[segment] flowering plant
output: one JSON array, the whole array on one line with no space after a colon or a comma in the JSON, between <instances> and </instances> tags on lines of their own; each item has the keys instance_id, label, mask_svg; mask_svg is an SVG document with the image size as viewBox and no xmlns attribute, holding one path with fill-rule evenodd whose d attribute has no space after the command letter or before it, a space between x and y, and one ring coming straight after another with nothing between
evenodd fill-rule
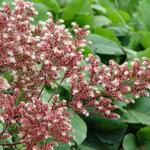
<instances>
[{"instance_id":1,"label":"flowering plant","mask_svg":"<svg viewBox=\"0 0 150 150\"><path fill-rule=\"evenodd\" d=\"M88 25L81 28L75 23L72 23L72 28L70 31L62 24L64 20L59 20L55 22L51 13L48 13L49 19L44 22L40 22L36 25L33 25L33 16L39 13L33 8L33 3L20 0L15 0L13 11L8 4L4 4L0 12L0 123L2 127L0 130L0 145L4 147L13 147L20 144L27 150L36 150L40 149L45 150L50 150L57 146L60 143L69 143L75 139L71 134L73 131L71 123L72 111L87 116L93 113L110 118L117 118L121 117L114 111L118 106L114 104L114 101L121 101L125 103L134 103L134 98L138 98L141 96L149 96L147 91L150 87L150 60L144 57L142 61L137 59L129 64L126 62L121 65L119 65L112 60L109 62L109 66L105 66L101 61L92 54L91 54L85 59L82 53L84 48L88 42L85 37L89 34ZM70 94L68 99L62 99L56 92L63 83L68 83ZM46 86L51 87L53 93L49 95L49 99L47 101L43 101L42 94ZM14 135L18 137L8 144L7 139L12 139ZM12 80L8 80L5 75L6 73L10 74ZM85 64L81 63L86 60Z\"/></svg>"}]
</instances>

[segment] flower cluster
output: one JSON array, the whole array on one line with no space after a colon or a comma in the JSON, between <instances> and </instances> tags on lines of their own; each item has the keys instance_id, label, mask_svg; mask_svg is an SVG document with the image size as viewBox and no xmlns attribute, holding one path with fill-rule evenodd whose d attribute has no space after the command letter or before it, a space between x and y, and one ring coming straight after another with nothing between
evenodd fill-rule
<instances>
[{"instance_id":1,"label":"flower cluster","mask_svg":"<svg viewBox=\"0 0 150 150\"><path fill-rule=\"evenodd\" d=\"M117 106L113 105L113 101L116 100L121 101L126 103L130 103L130 102L134 103L134 98L138 98L141 96L149 96L148 88L149 90L150 88L150 60L147 58L143 58L143 61L140 62L140 60L136 59L131 62L131 65L126 62L121 65L119 65L115 62L112 60L110 60L108 68L107 66L102 64L99 59L96 59L91 53L87 59L88 63L90 64L86 66L82 66L82 69L79 69L75 74L71 76L71 83L70 81L72 92L72 96L70 104L74 109L76 111L82 114L89 115L87 107L92 107L94 112L100 113L100 114L110 118L118 118L119 116L111 111L117 108ZM86 77L90 77L87 80ZM82 72L83 70L84 68L84 72Z\"/></svg>"},{"instance_id":2,"label":"flower cluster","mask_svg":"<svg viewBox=\"0 0 150 150\"><path fill-rule=\"evenodd\" d=\"M11 10L8 4L4 4L0 12L0 71L1 75L7 71L11 71L11 73L13 80L9 83L4 77L0 76L0 114L1 122L4 126L4 129L0 133L0 139L10 138L13 133L9 133L8 129L15 126L16 130L12 132L19 134L20 140L10 144L24 144L27 150L37 147L47 150L47 149L51 149L59 142L67 143L72 140L71 129L70 115L67 111L66 102L59 102L56 97L52 99L53 102L50 106L47 102L46 104L40 99L41 87L46 84L49 85L53 85L53 81L59 80L59 76L60 72L67 71L69 76L68 68L72 69L82 58L81 52L77 51L78 47L84 45L82 44L87 42L83 39L87 32L87 27L80 29L81 33L75 38L68 32L62 24L61 20L54 23L52 16L49 13L49 19L44 24L40 22L35 26L31 24L33 20L32 16L37 14L31 2L25 2L22 0L15 0L14 10ZM4 143L5 146L9 146L9 143ZM6 92L7 88L11 91ZM52 142L46 142L47 140Z\"/></svg>"},{"instance_id":3,"label":"flower cluster","mask_svg":"<svg viewBox=\"0 0 150 150\"><path fill-rule=\"evenodd\" d=\"M69 70L73 70L73 67L77 65L81 61L82 57L82 53L79 51L77 51L78 48L83 46L87 43L84 38L88 33L87 26L80 28L75 24L73 24L73 27L75 34L74 38L71 34L65 27L62 23L64 21L59 20L55 23L51 14L48 13L49 18L47 21L43 22L40 21L37 26L32 25L31 22L33 19L33 15L37 14L34 8L32 3L28 2L23 2L23 0L15 0L15 6L12 12L7 4L5 4L0 12L0 52L1 50L0 59L0 67L4 70L11 70L14 79L12 84L14 89L16 88L21 89L26 92L25 97L30 98L36 95L39 91L39 86L40 86L46 83L53 86L53 81L60 79L60 72L67 71L69 76Z\"/></svg>"},{"instance_id":4,"label":"flower cluster","mask_svg":"<svg viewBox=\"0 0 150 150\"><path fill-rule=\"evenodd\" d=\"M69 113L68 108L70 107L76 112L88 116L90 112L98 113L103 116L110 118L117 118L120 116L112 111L118 107L112 103L116 100L122 101L127 103L134 102L134 97L148 96L147 88L148 90L150 87L150 61L146 57L142 62L136 58L131 64L126 63L119 65L111 60L109 66L106 66L101 63L99 59L90 54L85 65L81 65L84 60L82 52L82 47L86 46L87 42L86 37L89 33L88 26L80 28L76 23L72 23L72 31L67 30L62 20L54 21L52 14L48 12L48 20L43 22L39 21L37 25L31 24L34 20L33 16L38 14L34 8L33 3L20 0L15 0L13 11L8 4L4 4L2 9L0 11L0 123L4 127L2 131L0 131L0 140L11 138L12 134L17 134L19 138L11 143L3 143L4 146L12 146L18 144L23 144L27 150L33 149L52 150L59 142L68 143L74 138L71 135L72 130L70 118L71 116L71 112ZM69 82L70 88L70 98L65 101L59 100L59 97L54 94L56 89L64 82ZM48 102L43 102L41 96L45 85L54 88L54 92L50 97ZM6 71L11 72L12 80L8 82L3 76Z\"/></svg>"},{"instance_id":5,"label":"flower cluster","mask_svg":"<svg viewBox=\"0 0 150 150\"><path fill-rule=\"evenodd\" d=\"M73 137L68 133L72 133L72 129L70 119L68 119L70 115L67 111L66 102L62 102L58 103L58 99L56 98L55 98L53 103L50 107L49 105L44 103L39 99L33 99L32 102L27 102L21 101L18 105L14 104L17 102L16 98L18 97L16 92L16 94L12 95L6 94L0 94L0 108L2 112L1 115L1 119L2 123L5 123L5 126L2 132L0 132L0 140L8 138L10 138L12 133L6 130L11 127L15 127L15 129L11 132L17 133L19 137L20 141L16 144L23 144L25 145L27 150L33 149L34 147L45 150L50 149L57 145L58 142L68 143L69 141L73 139ZM46 143L46 142L48 140L52 142Z\"/></svg>"}]
</instances>

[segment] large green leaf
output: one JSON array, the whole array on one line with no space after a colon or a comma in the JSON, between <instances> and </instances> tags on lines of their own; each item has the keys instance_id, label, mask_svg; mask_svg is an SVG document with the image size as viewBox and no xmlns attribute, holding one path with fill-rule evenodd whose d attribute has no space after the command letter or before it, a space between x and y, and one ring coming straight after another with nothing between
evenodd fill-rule
<instances>
[{"instance_id":1,"label":"large green leaf","mask_svg":"<svg viewBox=\"0 0 150 150\"><path fill-rule=\"evenodd\" d=\"M144 36L142 40L141 41L142 46L145 48L150 47L150 32L144 32L143 35L144 33L143 37Z\"/></svg>"},{"instance_id":2,"label":"large green leaf","mask_svg":"<svg viewBox=\"0 0 150 150\"><path fill-rule=\"evenodd\" d=\"M59 13L60 11L60 7L57 1L55 0L32 0L35 2L43 3L45 5L52 11L55 13Z\"/></svg>"},{"instance_id":3,"label":"large green leaf","mask_svg":"<svg viewBox=\"0 0 150 150\"><path fill-rule=\"evenodd\" d=\"M84 141L87 135L87 127L83 119L78 115L74 113L73 112L73 117L71 118L72 126L74 130L75 131L71 134L75 137L74 141L79 145Z\"/></svg>"},{"instance_id":4,"label":"large green leaf","mask_svg":"<svg viewBox=\"0 0 150 150\"><path fill-rule=\"evenodd\" d=\"M82 0L83 2L83 4L79 12L82 13L86 13L93 14L92 5L92 0Z\"/></svg>"},{"instance_id":5,"label":"large green leaf","mask_svg":"<svg viewBox=\"0 0 150 150\"><path fill-rule=\"evenodd\" d=\"M114 31L118 37L122 37L127 35L129 31L129 26L125 25L116 25L108 27L110 29Z\"/></svg>"},{"instance_id":6,"label":"large green leaf","mask_svg":"<svg viewBox=\"0 0 150 150\"><path fill-rule=\"evenodd\" d=\"M106 144L105 144L99 140L96 136L92 134L92 131L91 134L89 133L86 140L83 144L79 146L80 150L113 150L108 148L110 147Z\"/></svg>"},{"instance_id":7,"label":"large green leaf","mask_svg":"<svg viewBox=\"0 0 150 150\"><path fill-rule=\"evenodd\" d=\"M63 19L67 21L74 21L73 17L75 17L79 19L80 21L82 18L82 24L88 24L89 21L86 21L87 19L89 20L89 18L87 17L82 16L82 14L83 14L91 16L93 15L92 4L91 6L92 1L90 0L82 1L84 0L69 0L64 8L63 15ZM91 25L90 23L89 25Z\"/></svg>"},{"instance_id":8,"label":"large green leaf","mask_svg":"<svg viewBox=\"0 0 150 150\"><path fill-rule=\"evenodd\" d=\"M143 57L149 57L150 59L150 47L149 47L143 51L140 51L138 54L138 56Z\"/></svg>"},{"instance_id":9,"label":"large green leaf","mask_svg":"<svg viewBox=\"0 0 150 150\"><path fill-rule=\"evenodd\" d=\"M124 54L119 46L120 45L118 45L114 42L111 40L101 36L94 34L92 34L88 36L88 40L92 42L92 44L90 44L89 43L88 48L92 49L98 54L113 55L119 56Z\"/></svg>"},{"instance_id":10,"label":"large green leaf","mask_svg":"<svg viewBox=\"0 0 150 150\"><path fill-rule=\"evenodd\" d=\"M61 144L63 143L60 144L56 147L54 147L54 150L70 150L70 146L67 144Z\"/></svg>"},{"instance_id":11,"label":"large green leaf","mask_svg":"<svg viewBox=\"0 0 150 150\"><path fill-rule=\"evenodd\" d=\"M123 142L123 146L124 150L139 150L137 144L136 137L132 134L127 134L124 139Z\"/></svg>"},{"instance_id":12,"label":"large green leaf","mask_svg":"<svg viewBox=\"0 0 150 150\"><path fill-rule=\"evenodd\" d=\"M81 8L83 4L83 1L81 0L73 0L69 1L69 2L64 9L63 14L63 19L67 21L70 21L74 16Z\"/></svg>"},{"instance_id":13,"label":"large green leaf","mask_svg":"<svg viewBox=\"0 0 150 150\"><path fill-rule=\"evenodd\" d=\"M132 49L137 49L143 37L144 36L140 33L142 32L131 32L129 33L130 37L127 38L129 38L129 42L128 47Z\"/></svg>"},{"instance_id":14,"label":"large green leaf","mask_svg":"<svg viewBox=\"0 0 150 150\"><path fill-rule=\"evenodd\" d=\"M130 123L139 123L143 124L150 125L150 118L147 114L140 112L139 112L132 110L126 110L128 111L124 112L123 119L123 121Z\"/></svg>"},{"instance_id":15,"label":"large green leaf","mask_svg":"<svg viewBox=\"0 0 150 150\"><path fill-rule=\"evenodd\" d=\"M106 17L101 15L102 16L95 16L94 19L94 27L98 27L109 26L111 24L111 20L108 20L110 19Z\"/></svg>"},{"instance_id":16,"label":"large green leaf","mask_svg":"<svg viewBox=\"0 0 150 150\"><path fill-rule=\"evenodd\" d=\"M81 26L83 26L89 24L87 25L93 26L94 24L93 25L94 21L94 16L92 14L86 13L77 13L73 19L71 20L76 22Z\"/></svg>"},{"instance_id":17,"label":"large green leaf","mask_svg":"<svg viewBox=\"0 0 150 150\"><path fill-rule=\"evenodd\" d=\"M97 27L93 29L93 33L96 34L100 35L101 36L105 37L111 40L112 40L118 44L120 44L120 42L116 36L114 32L114 31L111 30L107 28L106 28Z\"/></svg>"},{"instance_id":18,"label":"large green leaf","mask_svg":"<svg viewBox=\"0 0 150 150\"><path fill-rule=\"evenodd\" d=\"M125 22L130 20L130 17L128 13L122 10L118 9L112 5L108 4L105 4L105 7L107 11L107 17L112 21L113 25L122 24L126 25L125 24L127 23Z\"/></svg>"},{"instance_id":19,"label":"large green leaf","mask_svg":"<svg viewBox=\"0 0 150 150\"><path fill-rule=\"evenodd\" d=\"M125 58L129 61L132 61L133 59L138 57L138 53L135 51L131 49L124 47L122 47L125 53L126 53L126 57L128 58Z\"/></svg>"},{"instance_id":20,"label":"large green leaf","mask_svg":"<svg viewBox=\"0 0 150 150\"><path fill-rule=\"evenodd\" d=\"M141 0L140 3L139 7L138 8L139 12L138 10L139 14L139 20L140 18L143 24L144 24L146 29L149 30L150 30L150 18L149 20L150 12L149 10L150 6L150 0Z\"/></svg>"},{"instance_id":21,"label":"large green leaf","mask_svg":"<svg viewBox=\"0 0 150 150\"><path fill-rule=\"evenodd\" d=\"M105 6L104 8L101 4L92 4L92 6L93 10L94 10L100 13L105 14L106 14L107 10L106 12Z\"/></svg>"},{"instance_id":22,"label":"large green leaf","mask_svg":"<svg viewBox=\"0 0 150 150\"><path fill-rule=\"evenodd\" d=\"M122 118L125 122L132 123L138 123L143 124L150 125L150 110L149 112L150 108L150 98L146 97L148 98L145 97L143 98L141 98L137 100L135 104L130 104L129 106L125 107L127 109L123 112L123 116Z\"/></svg>"},{"instance_id":23,"label":"large green leaf","mask_svg":"<svg viewBox=\"0 0 150 150\"><path fill-rule=\"evenodd\" d=\"M115 119L111 119L103 118L98 115L92 115L87 118L84 118L88 126L88 135L86 140L83 144L83 147L87 146L94 150L117 150L124 135L126 131L127 127L127 125L119 120ZM82 144L81 147L82 149Z\"/></svg>"}]
</instances>

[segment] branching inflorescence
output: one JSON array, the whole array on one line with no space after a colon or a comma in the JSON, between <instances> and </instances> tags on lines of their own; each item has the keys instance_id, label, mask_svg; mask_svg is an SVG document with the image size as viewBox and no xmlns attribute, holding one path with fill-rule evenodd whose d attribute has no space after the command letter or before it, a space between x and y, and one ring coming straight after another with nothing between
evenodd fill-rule
<instances>
[{"instance_id":1,"label":"branching inflorescence","mask_svg":"<svg viewBox=\"0 0 150 150\"><path fill-rule=\"evenodd\" d=\"M102 64L99 59L95 58L91 53L86 59L86 65L81 65L84 58L82 52L82 47L86 46L87 42L86 37L89 33L88 26L81 28L75 23L72 23L73 28L72 32L65 28L62 20L54 21L51 13L48 13L49 19L44 22L40 22L36 25L31 24L33 20L32 16L38 15L31 2L25 2L22 0L15 0L14 7L12 11L8 4L4 4L2 9L0 11L0 90L0 122L3 126L3 128L0 132L0 140L4 140L11 137L13 134L17 134L19 138L18 140L11 143L4 143L0 145L7 146L11 146L19 144L23 144L27 150L34 149L40 149L44 150L53 149L59 142L68 143L73 139L71 134L72 130L70 117L72 113L68 111L68 108L72 108L75 112L88 116L89 114L88 107L93 112L109 118L119 118L118 114L111 111L118 107L112 103L115 100L121 101L127 103L134 102L134 98L137 98L141 96L148 96L148 90L150 87L150 61L144 57L142 61L135 59L130 65L126 62L120 66L111 59L109 67ZM41 97L45 84L53 88L61 86L62 82L69 82L70 88L70 98L66 100L61 101L57 95L51 94L48 102L43 102ZM11 72L12 80L8 81L4 78L3 74L8 71ZM13 131L8 130L12 127L14 127Z\"/></svg>"}]
</instances>

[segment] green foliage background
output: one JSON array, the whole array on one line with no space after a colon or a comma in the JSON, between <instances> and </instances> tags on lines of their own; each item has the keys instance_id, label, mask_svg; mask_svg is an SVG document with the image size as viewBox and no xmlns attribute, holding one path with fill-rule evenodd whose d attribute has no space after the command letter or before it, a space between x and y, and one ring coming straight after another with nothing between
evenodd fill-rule
<instances>
[{"instance_id":1,"label":"green foliage background","mask_svg":"<svg viewBox=\"0 0 150 150\"><path fill-rule=\"evenodd\" d=\"M130 61L136 57L140 58L144 56L150 57L150 0L29 0L34 2L36 8L39 12L39 15L35 19L35 23L39 20L47 20L46 12L50 10L53 14L55 19L64 19L66 27L70 28L70 22L77 22L81 26L86 25L90 25L91 34L89 35L88 39L92 41L85 49L84 55L86 56L91 53L100 57L103 63L108 64L108 59L114 59L120 64L126 61ZM121 103L116 103L119 107L118 112L121 116L121 120L113 120L104 118L94 115L92 115L88 118L74 114L72 120L73 127L75 131L73 134L76 138L74 142L73 146L65 145L61 145L55 150L126 150L150 150L150 98L140 98L133 104L128 105ZM64 83L58 91L62 97L66 97L68 92L68 87ZM43 94L43 99L46 101L52 89L45 88ZM0 5L3 2L10 2L13 0L0 0Z\"/></svg>"}]
</instances>

